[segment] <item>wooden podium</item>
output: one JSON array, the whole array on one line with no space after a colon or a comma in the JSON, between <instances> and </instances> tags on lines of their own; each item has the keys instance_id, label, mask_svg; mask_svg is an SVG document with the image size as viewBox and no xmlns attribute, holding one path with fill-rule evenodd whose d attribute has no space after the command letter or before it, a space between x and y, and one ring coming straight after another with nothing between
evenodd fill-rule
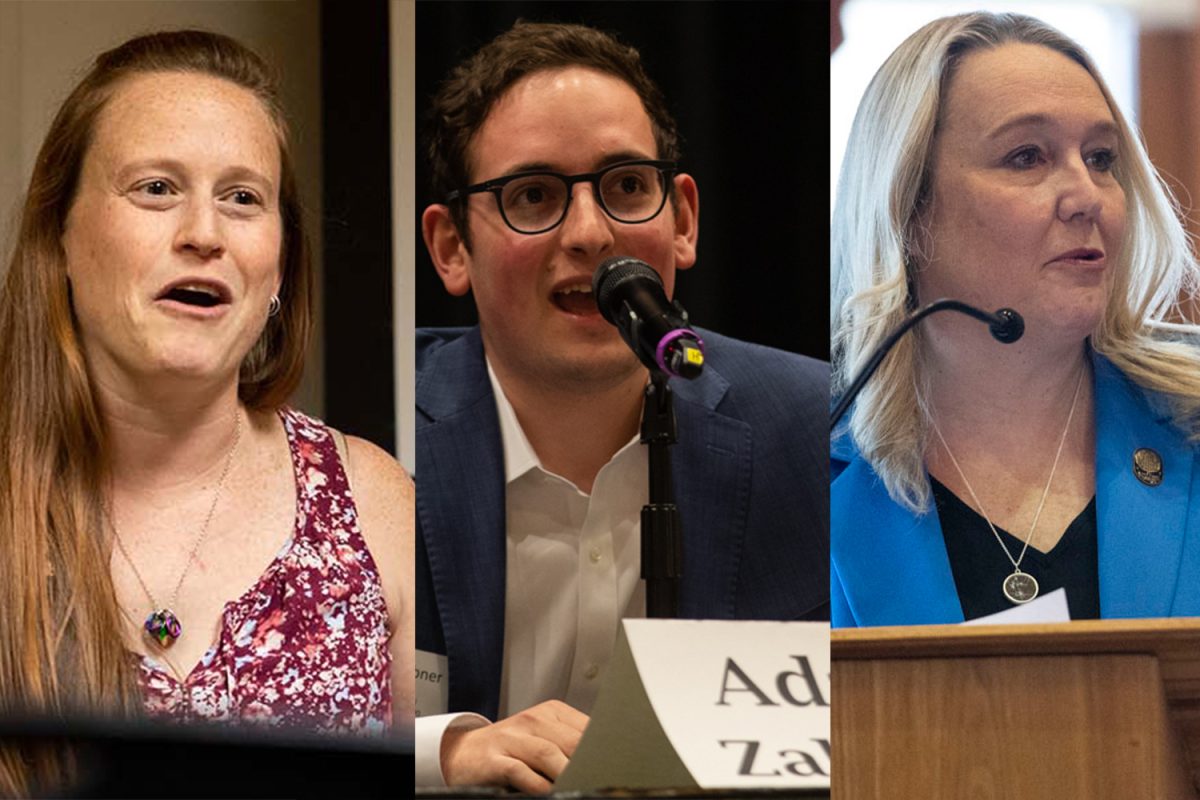
<instances>
[{"instance_id":1,"label":"wooden podium","mask_svg":"<svg viewBox=\"0 0 1200 800\"><path fill-rule=\"evenodd\" d=\"M1077 798L1196 798L1200 779L1200 619L1108 620L1017 626L922 626L837 630L832 632L832 759L833 797L843 800L886 798L1006 798L1067 800Z\"/></svg>"}]
</instances>

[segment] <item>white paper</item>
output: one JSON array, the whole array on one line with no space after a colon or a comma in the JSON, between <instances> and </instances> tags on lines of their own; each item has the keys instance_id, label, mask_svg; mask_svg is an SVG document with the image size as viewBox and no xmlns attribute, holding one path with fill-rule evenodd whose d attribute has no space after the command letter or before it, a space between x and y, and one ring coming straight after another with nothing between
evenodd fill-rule
<instances>
[{"instance_id":1,"label":"white paper","mask_svg":"<svg viewBox=\"0 0 1200 800\"><path fill-rule=\"evenodd\" d=\"M448 705L448 661L447 656L427 651L417 650L415 654L415 686L416 716L420 717L446 713Z\"/></svg>"},{"instance_id":2,"label":"white paper","mask_svg":"<svg viewBox=\"0 0 1200 800\"><path fill-rule=\"evenodd\" d=\"M623 624L641 680L657 718L675 750L700 787L829 787L830 675L829 628L828 623L722 621L653 620L625 620ZM813 683L802 673L810 669Z\"/></svg>"},{"instance_id":3,"label":"white paper","mask_svg":"<svg viewBox=\"0 0 1200 800\"><path fill-rule=\"evenodd\" d=\"M592 793L610 788L633 789L696 788L696 781L679 758L658 720L641 681L625 632L622 627L596 703L592 708L589 723L567 766L555 782L554 792L583 792Z\"/></svg>"},{"instance_id":4,"label":"white paper","mask_svg":"<svg viewBox=\"0 0 1200 800\"><path fill-rule=\"evenodd\" d=\"M966 621L964 625L1021 624L1060 622L1070 621L1066 592L1062 587L1034 600L994 614Z\"/></svg>"}]
</instances>

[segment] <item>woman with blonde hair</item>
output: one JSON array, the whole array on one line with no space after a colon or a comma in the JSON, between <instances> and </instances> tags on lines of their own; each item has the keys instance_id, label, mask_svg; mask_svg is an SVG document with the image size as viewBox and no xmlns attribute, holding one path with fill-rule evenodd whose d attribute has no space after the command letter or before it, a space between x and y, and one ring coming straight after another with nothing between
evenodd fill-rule
<instances>
[{"instance_id":1,"label":"woman with blonde hair","mask_svg":"<svg viewBox=\"0 0 1200 800\"><path fill-rule=\"evenodd\" d=\"M194 30L141 36L101 55L56 115L36 161L0 303L0 551L0 714L148 714L366 734L385 731L411 716L411 634L412 488L395 459L362 440L343 436L283 404L299 382L312 321L314 287L283 112L269 69L258 56L229 37ZM43 752L0 750L0 791L23 793L61 779L59 761Z\"/></svg>"},{"instance_id":2,"label":"woman with blonde hair","mask_svg":"<svg viewBox=\"0 0 1200 800\"><path fill-rule=\"evenodd\" d=\"M831 232L832 320L835 396L909 311L946 296L990 310L1009 306L1025 316L1026 332L1016 344L997 344L981 324L957 315L932 316L890 354L833 437L831 504L833 623L840 626L957 622L994 613L1064 587L1072 618L1189 615L1200 614L1200 345L1180 306L1196 295L1199 272L1171 198L1091 60L1076 43L1037 20L1020 15L977 13L935 20L908 38L878 71L859 106L842 170Z\"/></svg>"}]
</instances>

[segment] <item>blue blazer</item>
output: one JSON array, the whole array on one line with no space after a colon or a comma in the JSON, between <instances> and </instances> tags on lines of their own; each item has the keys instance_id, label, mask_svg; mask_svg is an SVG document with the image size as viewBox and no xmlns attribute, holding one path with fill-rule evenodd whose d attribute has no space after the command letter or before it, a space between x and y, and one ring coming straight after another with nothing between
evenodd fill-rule
<instances>
[{"instance_id":1,"label":"blue blazer","mask_svg":"<svg viewBox=\"0 0 1200 800\"><path fill-rule=\"evenodd\" d=\"M1094 355L1096 447L1096 499L1101 617L1107 618L1200 616L1200 452L1170 420L1163 399L1136 386L1107 360ZM832 555L832 622L835 627L956 623L964 619L936 511L917 516L892 501L870 465L856 452L843 435L832 447L831 521ZM1144 485L1133 473L1133 453L1139 448L1153 448L1163 459L1163 482L1156 487Z\"/></svg>"},{"instance_id":2,"label":"blue blazer","mask_svg":"<svg viewBox=\"0 0 1200 800\"><path fill-rule=\"evenodd\" d=\"M707 365L696 381L673 381L679 443L672 448L672 476L685 534L680 616L689 618L828 619L829 579L828 520L828 364L704 332ZM448 656L448 711L473 711L496 719L503 653L506 557L504 465L499 422L478 328L417 331L417 444L416 648Z\"/></svg>"}]
</instances>

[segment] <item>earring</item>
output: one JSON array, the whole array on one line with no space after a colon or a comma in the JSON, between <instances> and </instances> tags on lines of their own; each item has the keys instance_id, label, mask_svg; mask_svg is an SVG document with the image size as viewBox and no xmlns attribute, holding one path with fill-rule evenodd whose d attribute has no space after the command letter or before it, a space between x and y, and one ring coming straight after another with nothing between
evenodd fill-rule
<instances>
[{"instance_id":1,"label":"earring","mask_svg":"<svg viewBox=\"0 0 1200 800\"><path fill-rule=\"evenodd\" d=\"M269 302L268 315L270 317L276 316L280 312L282 304L278 295L272 295Z\"/></svg>"}]
</instances>

